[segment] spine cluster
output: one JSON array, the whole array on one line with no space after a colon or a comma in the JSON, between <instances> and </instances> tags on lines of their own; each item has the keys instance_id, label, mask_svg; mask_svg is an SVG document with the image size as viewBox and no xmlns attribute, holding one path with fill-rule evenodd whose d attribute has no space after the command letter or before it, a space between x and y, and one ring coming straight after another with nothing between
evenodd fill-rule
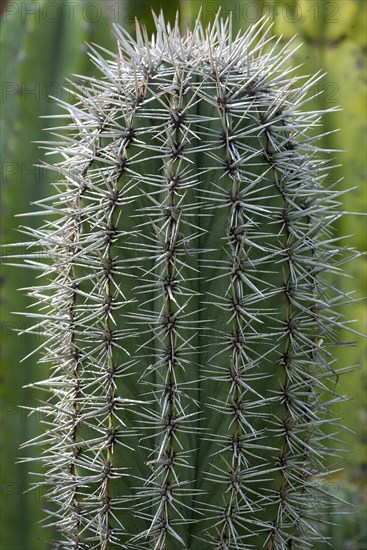
<instances>
[{"instance_id":1,"label":"spine cluster","mask_svg":"<svg viewBox=\"0 0 367 550\"><path fill-rule=\"evenodd\" d=\"M327 407L341 399L334 392L335 368L328 347L336 342L343 323L335 309L349 298L337 290L333 278L348 255L333 236L333 223L338 215L338 194L326 181L330 163L321 159L316 129L322 113L303 109L320 74L301 83L286 66L293 48L273 45L262 21L234 39L231 34L231 20L218 19L204 30L198 18L193 31L181 36L177 22L172 29L161 15L155 18L157 31L151 41L138 25L136 41L116 26L117 53L91 51L92 60L103 74L102 78L88 78L75 91L74 105L60 104L68 113L69 123L53 130L68 133L45 148L62 156L62 162L45 165L60 175L53 197L39 201L40 213L50 218L40 230L25 229L42 258L25 260L28 266L39 270L47 282L30 292L38 309L38 322L28 332L41 330L46 338L43 360L50 364L50 378L35 385L51 392L47 403L38 409L45 415L44 436L27 444L41 445L49 503L48 520L60 533L55 548L203 549L304 548L320 539L317 522L324 512L322 481L327 472L325 463Z\"/></svg>"}]
</instances>

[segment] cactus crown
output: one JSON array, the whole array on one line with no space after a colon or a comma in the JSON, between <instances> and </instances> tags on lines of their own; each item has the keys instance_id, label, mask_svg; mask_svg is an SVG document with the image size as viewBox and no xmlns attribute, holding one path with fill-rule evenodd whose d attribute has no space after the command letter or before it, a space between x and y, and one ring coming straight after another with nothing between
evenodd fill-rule
<instances>
[{"instance_id":1,"label":"cactus crown","mask_svg":"<svg viewBox=\"0 0 367 550\"><path fill-rule=\"evenodd\" d=\"M328 407L342 399L334 392L335 369L329 346L336 342L342 323L336 309L348 299L333 282L348 254L333 235L333 223L340 214L337 190L325 180L332 167L318 143L321 112L303 110L311 91L322 75L296 78L286 64L293 51L291 44L273 43L264 19L233 39L230 19L217 18L204 30L199 17L192 31L182 36L177 22L171 29L161 14L155 17L156 33L149 40L144 28L136 26L136 41L116 25L117 54L90 47L90 57L104 76L84 79L73 87L74 103L59 102L68 121L51 130L61 138L43 146L63 160L43 166L59 174L53 196L38 201L39 214L48 218L39 229L25 228L35 252L30 253L25 265L41 271L42 283L29 291L37 307L36 323L28 332L41 331L45 337L42 361L50 363L50 378L35 385L49 392L49 400L37 409L43 413L47 430L31 444L43 445L44 484L51 504L46 514L61 533L55 548L215 549L308 548L321 537L316 523L326 510L321 482L326 470L326 425L336 422L327 416Z\"/></svg>"}]
</instances>

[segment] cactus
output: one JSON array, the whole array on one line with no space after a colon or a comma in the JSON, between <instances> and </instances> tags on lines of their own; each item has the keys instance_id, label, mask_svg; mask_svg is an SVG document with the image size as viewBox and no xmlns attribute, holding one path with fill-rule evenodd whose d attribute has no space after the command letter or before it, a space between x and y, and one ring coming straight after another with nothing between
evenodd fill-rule
<instances>
[{"instance_id":1,"label":"cactus","mask_svg":"<svg viewBox=\"0 0 367 550\"><path fill-rule=\"evenodd\" d=\"M326 427L339 424L328 412L343 399L334 388L338 375L349 370L348 364L338 370L331 352L343 322L338 308L353 299L338 289L334 280L355 253L341 246L334 236L334 222L340 217L339 192L326 182L333 160L324 158L315 129L320 125L322 111L304 111L308 93L323 76L295 77L285 64L293 52L292 41L281 48L273 44L264 19L233 38L231 17L203 28L198 17L193 30L181 36L178 19L172 28L161 15L155 16L156 32L150 40L145 29L137 25L135 41L116 24L117 54L90 46L90 56L103 78L89 77L74 87L76 104L58 103L66 112L60 131L67 128L68 136L42 145L64 160L43 166L58 175L54 196L39 199L36 213L48 220L39 228L22 227L30 237L26 266L40 272L40 285L28 290L36 308L30 315L36 323L26 331L43 333L42 362L50 365L50 377L30 386L49 391L49 399L33 410L44 417L45 433L24 445L35 445L45 473L38 486L46 488L48 522L60 531L54 548L217 549L304 549L324 539L318 525L328 513L329 496L320 483L328 475Z\"/></svg>"}]
</instances>

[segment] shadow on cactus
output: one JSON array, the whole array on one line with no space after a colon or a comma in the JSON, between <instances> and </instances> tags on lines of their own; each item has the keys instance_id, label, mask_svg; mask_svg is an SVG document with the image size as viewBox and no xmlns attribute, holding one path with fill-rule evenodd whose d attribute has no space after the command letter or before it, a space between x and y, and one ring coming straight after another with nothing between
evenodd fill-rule
<instances>
[{"instance_id":1,"label":"shadow on cactus","mask_svg":"<svg viewBox=\"0 0 367 550\"><path fill-rule=\"evenodd\" d=\"M24 445L37 445L45 474L39 485L47 487L47 523L56 525L60 534L54 548L215 549L304 549L323 541L321 524L329 519L330 497L323 487L328 451L325 427L338 429L338 419L329 415L342 398L334 388L339 374L352 368L345 364L338 371L332 353L344 322L339 308L353 299L337 289L344 264L356 255L334 237L333 222L341 215L340 194L328 182L333 159L323 160L316 130L324 113L303 108L322 75L295 78L287 64L293 50L291 43L280 49L269 34L264 19L233 39L230 19L216 21L204 29L199 20L186 35L166 24L162 13L155 17L156 33L150 40L138 25L136 41L116 25L117 54L90 47L91 58L104 76L87 79L74 88L75 104L58 103L66 112L59 129L68 129L68 137L42 145L64 160L43 166L59 174L53 197L37 201L38 213L48 220L36 230L23 228L32 238L25 266L40 271L39 287L28 290L35 303L35 325L27 331L43 332L42 361L50 364L50 378L35 385L49 391L49 400L37 409L45 425L44 435Z\"/></svg>"}]
</instances>

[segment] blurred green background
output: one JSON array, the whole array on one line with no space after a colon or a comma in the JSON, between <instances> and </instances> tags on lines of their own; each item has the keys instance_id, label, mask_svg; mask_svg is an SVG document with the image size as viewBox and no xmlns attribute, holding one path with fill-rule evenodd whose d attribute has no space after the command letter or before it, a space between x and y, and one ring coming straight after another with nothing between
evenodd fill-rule
<instances>
[{"instance_id":1,"label":"blurred green background","mask_svg":"<svg viewBox=\"0 0 367 550\"><path fill-rule=\"evenodd\" d=\"M30 211L29 203L51 192L51 176L34 165L46 157L34 142L50 138L42 129L51 126L51 122L38 117L56 113L58 109L49 96L59 97L72 102L72 96L62 88L70 75L99 75L86 54L85 42L93 42L115 51L112 22L117 22L134 35L135 16L148 27L148 33L153 30L151 11L163 8L167 19L173 21L179 9L182 30L194 20L201 5L204 24L212 20L220 6L224 17L232 11L234 31L244 29L264 15L268 17L275 36L282 36L280 46L297 33L294 44L304 44L288 61L295 66L301 65L296 74L311 74L321 69L327 74L314 92L323 92L305 108L341 107L340 111L328 114L323 120L324 131L341 129L323 138L323 147L343 150L333 154L338 167L330 177L340 189L355 188L352 192L342 197L344 210L354 213L366 211L366 35L367 3L363 0L244 0L240 1L154 0L3 0L0 5L1 15L0 37L1 57L1 239L4 244L23 240L16 228L20 225L39 224L38 218L13 218L17 214ZM45 367L37 364L37 354L20 363L21 359L43 343L39 335L17 335L15 330L27 328L26 321L11 312L25 310L30 302L17 288L33 285L34 272L3 266L1 272L1 503L0 546L2 550L44 550L50 547L52 528L42 528L42 509L45 505L40 490L23 493L36 478L28 472L40 472L37 463L18 463L22 456L34 456L34 449L18 450L21 443L36 436L43 429L41 420L18 406L32 407L43 396L22 387L46 376ZM330 508L330 521L336 525L325 526L325 534L331 537L331 546L318 546L338 550L367 550L365 518L367 457L366 452L366 397L367 381L365 340L348 333L340 335L340 340L356 342L353 346L338 349L339 366L360 365L359 369L340 378L338 387L339 393L352 399L332 412L350 429L340 433L335 455L343 447L350 451L342 457L343 472L333 475L328 482L328 489L354 505L344 507L351 514L337 518ZM366 222L363 216L349 214L338 222L339 234L351 235L350 242L361 251L366 250ZM366 257L361 257L346 269L351 277L343 281L345 292L356 289L355 298L366 296ZM366 302L360 301L347 309L348 318L357 322L352 326L363 334L366 330ZM2 254L5 264L11 251L3 245Z\"/></svg>"}]
</instances>

